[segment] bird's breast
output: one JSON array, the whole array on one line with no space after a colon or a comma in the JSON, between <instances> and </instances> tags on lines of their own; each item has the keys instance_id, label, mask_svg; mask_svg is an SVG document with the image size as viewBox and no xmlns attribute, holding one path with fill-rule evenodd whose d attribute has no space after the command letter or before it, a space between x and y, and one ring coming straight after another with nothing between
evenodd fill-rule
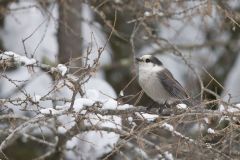
<instances>
[{"instance_id":1,"label":"bird's breast","mask_svg":"<svg viewBox=\"0 0 240 160\"><path fill-rule=\"evenodd\" d=\"M158 77L156 73L154 72L141 72L140 70L138 80L140 85L144 91L150 98L159 103L163 103L170 98L170 96L163 86Z\"/></svg>"}]
</instances>

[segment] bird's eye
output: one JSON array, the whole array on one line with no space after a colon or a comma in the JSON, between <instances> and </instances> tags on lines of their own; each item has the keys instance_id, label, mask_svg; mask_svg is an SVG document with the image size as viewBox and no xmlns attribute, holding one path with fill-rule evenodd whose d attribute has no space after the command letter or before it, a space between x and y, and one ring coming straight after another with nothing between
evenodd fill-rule
<instances>
[{"instance_id":1,"label":"bird's eye","mask_svg":"<svg viewBox=\"0 0 240 160\"><path fill-rule=\"evenodd\" d=\"M145 60L147 64L148 63L150 62L150 59L147 59Z\"/></svg>"}]
</instances>

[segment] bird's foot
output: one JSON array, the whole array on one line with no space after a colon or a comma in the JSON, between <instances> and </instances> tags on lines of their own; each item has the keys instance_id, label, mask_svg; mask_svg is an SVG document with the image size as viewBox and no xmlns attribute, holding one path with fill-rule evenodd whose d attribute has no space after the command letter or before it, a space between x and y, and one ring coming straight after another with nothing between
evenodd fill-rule
<instances>
[{"instance_id":1,"label":"bird's foot","mask_svg":"<svg viewBox=\"0 0 240 160\"><path fill-rule=\"evenodd\" d=\"M159 108L158 113L160 114L164 114L164 112L162 112L169 108L171 108L171 106L166 100L163 104L159 104Z\"/></svg>"},{"instance_id":2,"label":"bird's foot","mask_svg":"<svg viewBox=\"0 0 240 160\"><path fill-rule=\"evenodd\" d=\"M150 104L150 105L147 106L147 111L149 111L153 108L157 108L159 104L156 102L152 101Z\"/></svg>"}]
</instances>

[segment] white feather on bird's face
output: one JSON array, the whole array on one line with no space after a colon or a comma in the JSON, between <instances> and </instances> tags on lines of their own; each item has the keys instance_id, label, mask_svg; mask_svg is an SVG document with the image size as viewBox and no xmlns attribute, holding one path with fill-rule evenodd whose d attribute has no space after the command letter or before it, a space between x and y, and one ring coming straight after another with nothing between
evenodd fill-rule
<instances>
[{"instance_id":1,"label":"white feather on bird's face","mask_svg":"<svg viewBox=\"0 0 240 160\"><path fill-rule=\"evenodd\" d=\"M142 73L149 72L159 72L165 69L163 66L161 61L160 61L156 58L151 55L143 55L142 57L138 58L136 58L136 60L138 64L139 73L140 72L144 72Z\"/></svg>"}]
</instances>

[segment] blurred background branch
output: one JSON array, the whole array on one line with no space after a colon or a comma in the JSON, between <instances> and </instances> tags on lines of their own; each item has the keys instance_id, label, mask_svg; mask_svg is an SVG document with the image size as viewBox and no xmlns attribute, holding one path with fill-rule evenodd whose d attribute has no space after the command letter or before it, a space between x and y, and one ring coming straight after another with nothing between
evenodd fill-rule
<instances>
[{"instance_id":1,"label":"blurred background branch","mask_svg":"<svg viewBox=\"0 0 240 160\"><path fill-rule=\"evenodd\" d=\"M102 1L92 0L1 0L0 5L0 113L0 159L120 159L239 159L239 150L240 84L239 23L240 2L235 0L171 0L106 0ZM145 108L153 101L142 92L136 80L134 58L144 54L153 54L158 57L177 79L190 93L193 98L200 102L197 106L183 108L176 106L167 109L167 115L159 114L159 108L150 109Z\"/></svg>"}]
</instances>

